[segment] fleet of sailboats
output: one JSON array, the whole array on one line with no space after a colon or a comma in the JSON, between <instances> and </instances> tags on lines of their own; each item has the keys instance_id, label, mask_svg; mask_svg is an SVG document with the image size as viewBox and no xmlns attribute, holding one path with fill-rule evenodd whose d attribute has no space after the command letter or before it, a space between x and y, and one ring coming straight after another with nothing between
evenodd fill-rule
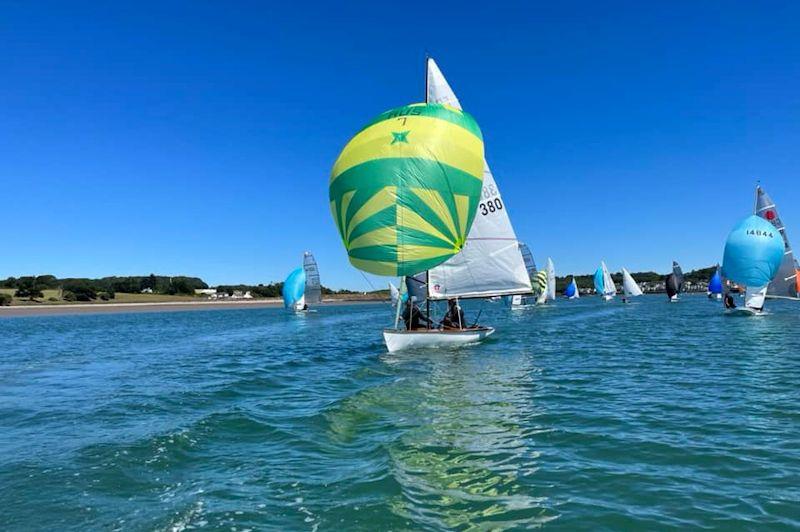
<instances>
[{"instance_id":1,"label":"fleet of sailboats","mask_svg":"<svg viewBox=\"0 0 800 532\"><path fill-rule=\"evenodd\" d=\"M543 270L538 270L529 247L518 240L498 184L485 159L482 133L473 118L467 114L434 59L426 58L425 103L407 105L383 113L358 132L345 147L333 167L330 188L331 211L353 266L369 273L401 277L399 285L389 284L396 325L382 332L388 350L475 343L496 332L493 327L467 323L459 302L468 299L505 299L513 309L556 300L556 274L553 260L548 257ZM800 300L800 271L774 202L759 185L753 214L736 226L727 239L722 268L718 267L708 282L708 298L720 298L732 282L746 289L745 313L761 313L766 297ZM319 274L310 252L305 254L303 267L292 272L283 286L286 308L300 309L320 300ZM604 260L594 274L595 292L607 301L614 299L618 290ZM685 286L681 266L673 260L671 273L663 279L669 302L677 301ZM643 290L625 267L621 269L623 301L643 295ZM448 313L440 322L432 318L432 304L448 301ZM567 299L578 299L580 294L574 275L563 293ZM728 311L734 306L726 296Z\"/></svg>"}]
</instances>

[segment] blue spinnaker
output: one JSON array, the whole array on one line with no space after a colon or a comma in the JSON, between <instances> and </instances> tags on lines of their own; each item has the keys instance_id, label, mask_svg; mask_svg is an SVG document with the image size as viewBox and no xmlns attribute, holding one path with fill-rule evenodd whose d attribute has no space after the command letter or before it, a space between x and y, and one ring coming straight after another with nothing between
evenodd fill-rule
<instances>
[{"instance_id":1,"label":"blue spinnaker","mask_svg":"<svg viewBox=\"0 0 800 532\"><path fill-rule=\"evenodd\" d=\"M738 223L729 234L725 246L722 270L724 276L738 284L753 288L767 286L777 272L783 258L784 250L784 244L781 234L767 221L755 215L751 215Z\"/></svg>"},{"instance_id":2,"label":"blue spinnaker","mask_svg":"<svg viewBox=\"0 0 800 532\"><path fill-rule=\"evenodd\" d=\"M711 294L721 294L723 290L722 281L719 270L718 268L713 275L709 282L708 289Z\"/></svg>"},{"instance_id":3,"label":"blue spinnaker","mask_svg":"<svg viewBox=\"0 0 800 532\"><path fill-rule=\"evenodd\" d=\"M594 283L595 289L598 294L604 294L604 276L602 268L598 268L594 275Z\"/></svg>"},{"instance_id":4,"label":"blue spinnaker","mask_svg":"<svg viewBox=\"0 0 800 532\"><path fill-rule=\"evenodd\" d=\"M576 291L576 287L574 279L573 280L567 287L564 293L565 297L572 297L574 296Z\"/></svg>"},{"instance_id":5,"label":"blue spinnaker","mask_svg":"<svg viewBox=\"0 0 800 532\"><path fill-rule=\"evenodd\" d=\"M292 308L294 304L298 302L304 294L306 281L306 275L304 269L300 267L290 273L284 283L282 291L285 309Z\"/></svg>"}]
</instances>

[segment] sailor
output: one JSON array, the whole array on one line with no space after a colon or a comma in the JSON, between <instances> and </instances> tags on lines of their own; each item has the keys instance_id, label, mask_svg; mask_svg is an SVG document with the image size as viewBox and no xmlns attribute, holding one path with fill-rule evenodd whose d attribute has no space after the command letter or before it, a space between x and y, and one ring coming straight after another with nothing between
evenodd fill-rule
<instances>
[{"instance_id":1,"label":"sailor","mask_svg":"<svg viewBox=\"0 0 800 532\"><path fill-rule=\"evenodd\" d=\"M416 297L412 296L407 300L405 308L402 314L402 318L406 325L406 330L414 330L422 328L421 326L421 322L425 322L429 327L432 323L432 320L422 312L416 304Z\"/></svg>"},{"instance_id":2,"label":"sailor","mask_svg":"<svg viewBox=\"0 0 800 532\"><path fill-rule=\"evenodd\" d=\"M727 309L735 309L736 307L733 296L729 293L726 293L724 299L724 307Z\"/></svg>"},{"instance_id":3,"label":"sailor","mask_svg":"<svg viewBox=\"0 0 800 532\"><path fill-rule=\"evenodd\" d=\"M448 310L442 322L443 327L449 329L462 329L466 328L466 325L463 312L456 299L448 299Z\"/></svg>"}]
</instances>

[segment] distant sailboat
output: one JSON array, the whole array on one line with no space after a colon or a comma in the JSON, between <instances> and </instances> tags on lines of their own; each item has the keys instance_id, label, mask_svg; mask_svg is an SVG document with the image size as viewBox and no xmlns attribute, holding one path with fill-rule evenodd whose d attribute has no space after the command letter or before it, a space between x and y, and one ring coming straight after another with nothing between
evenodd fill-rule
<instances>
[{"instance_id":1,"label":"distant sailboat","mask_svg":"<svg viewBox=\"0 0 800 532\"><path fill-rule=\"evenodd\" d=\"M666 292L670 302L674 302L678 301L678 294L683 290L684 277L680 265L675 261L673 261L673 271L665 277L665 284Z\"/></svg>"},{"instance_id":2,"label":"distant sailboat","mask_svg":"<svg viewBox=\"0 0 800 532\"><path fill-rule=\"evenodd\" d=\"M725 244L722 273L725 278L746 287L744 307L736 309L730 296L726 295L726 311L731 312L743 312L749 314L760 314L763 310L769 284L779 270L784 257L785 246L780 234L771 223L756 215L751 215L738 223L730 233Z\"/></svg>"},{"instance_id":3,"label":"distant sailboat","mask_svg":"<svg viewBox=\"0 0 800 532\"><path fill-rule=\"evenodd\" d=\"M553 301L556 299L556 274L553 261L548 256L547 263L547 299Z\"/></svg>"},{"instance_id":4,"label":"distant sailboat","mask_svg":"<svg viewBox=\"0 0 800 532\"><path fill-rule=\"evenodd\" d=\"M546 303L548 295L548 274L546 270L540 270L533 280L533 291L536 297L535 301L538 306Z\"/></svg>"},{"instance_id":5,"label":"distant sailboat","mask_svg":"<svg viewBox=\"0 0 800 532\"><path fill-rule=\"evenodd\" d=\"M574 275L572 279L567 286L564 293L565 297L569 299L575 299L580 298L580 294L576 282Z\"/></svg>"},{"instance_id":6,"label":"distant sailboat","mask_svg":"<svg viewBox=\"0 0 800 532\"><path fill-rule=\"evenodd\" d=\"M321 302L321 286L319 273L317 265L313 255L309 252L305 252L303 267L293 270L284 282L282 293L285 308L297 311L307 310L309 304L317 304Z\"/></svg>"},{"instance_id":7,"label":"distant sailboat","mask_svg":"<svg viewBox=\"0 0 800 532\"><path fill-rule=\"evenodd\" d=\"M537 268L532 253L527 245L520 241L518 244L529 278L533 285L533 282L537 274ZM529 295L515 294L510 296L505 296L505 298L511 308L524 308L530 306L535 303L534 299Z\"/></svg>"},{"instance_id":8,"label":"distant sailboat","mask_svg":"<svg viewBox=\"0 0 800 532\"><path fill-rule=\"evenodd\" d=\"M777 298L800 299L800 275L798 275L798 267L782 221L779 215L775 204L770 197L761 187L757 185L754 214L770 222L781 235L784 245L784 253L780 267L774 278L770 282L767 292L767 298Z\"/></svg>"},{"instance_id":9,"label":"distant sailboat","mask_svg":"<svg viewBox=\"0 0 800 532\"><path fill-rule=\"evenodd\" d=\"M622 273L623 277L622 284L624 293L626 297L637 297L643 295L643 293L641 289L632 276L625 268L622 268Z\"/></svg>"},{"instance_id":10,"label":"distant sailboat","mask_svg":"<svg viewBox=\"0 0 800 532\"><path fill-rule=\"evenodd\" d=\"M720 267L718 264L712 276L709 281L708 286L707 294L709 299L714 299L712 298L721 299L722 298L723 286L722 280L720 272Z\"/></svg>"},{"instance_id":11,"label":"distant sailboat","mask_svg":"<svg viewBox=\"0 0 800 532\"><path fill-rule=\"evenodd\" d=\"M594 275L594 283L597 294L602 296L604 300L608 301L614 298L617 293L617 290L612 278L603 260L601 262L601 267L597 269Z\"/></svg>"}]
</instances>

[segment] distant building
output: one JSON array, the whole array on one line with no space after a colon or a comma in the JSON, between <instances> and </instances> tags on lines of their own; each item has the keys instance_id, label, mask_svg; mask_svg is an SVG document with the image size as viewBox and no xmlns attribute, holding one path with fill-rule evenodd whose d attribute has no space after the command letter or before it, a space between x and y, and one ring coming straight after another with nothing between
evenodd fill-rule
<instances>
[{"instance_id":1,"label":"distant building","mask_svg":"<svg viewBox=\"0 0 800 532\"><path fill-rule=\"evenodd\" d=\"M206 289L195 289L194 291L195 295L204 295L211 296L217 293L216 289L210 288Z\"/></svg>"},{"instance_id":2,"label":"distant building","mask_svg":"<svg viewBox=\"0 0 800 532\"><path fill-rule=\"evenodd\" d=\"M142 295L143 294L151 294L153 293L153 289L151 288L145 288L141 290Z\"/></svg>"}]
</instances>

